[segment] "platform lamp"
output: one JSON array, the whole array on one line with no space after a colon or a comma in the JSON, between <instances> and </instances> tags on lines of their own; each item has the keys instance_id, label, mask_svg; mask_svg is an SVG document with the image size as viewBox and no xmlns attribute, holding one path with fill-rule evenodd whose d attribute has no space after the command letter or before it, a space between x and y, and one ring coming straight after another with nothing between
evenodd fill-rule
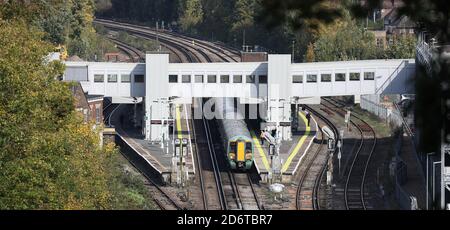
<instances>
[{"instance_id":1,"label":"platform lamp","mask_svg":"<svg viewBox=\"0 0 450 230\"><path fill-rule=\"evenodd\" d=\"M181 185L182 189L185 193L185 197L188 201L189 197L189 189L187 185L187 175L185 178L185 174L184 172L188 173L188 171L186 168L185 172L183 169L185 165L185 163L183 160L184 156L188 154L185 154L185 149L187 152L187 148L185 148L188 144L188 140L185 138L184 137L181 141L180 162L180 169Z\"/></svg>"}]
</instances>

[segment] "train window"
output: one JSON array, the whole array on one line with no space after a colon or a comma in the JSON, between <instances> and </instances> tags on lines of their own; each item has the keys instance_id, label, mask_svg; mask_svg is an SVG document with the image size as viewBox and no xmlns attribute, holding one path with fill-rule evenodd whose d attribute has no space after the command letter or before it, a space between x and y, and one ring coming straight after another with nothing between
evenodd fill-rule
<instances>
[{"instance_id":1,"label":"train window","mask_svg":"<svg viewBox=\"0 0 450 230\"><path fill-rule=\"evenodd\" d=\"M331 82L331 74L321 74L321 82Z\"/></svg>"},{"instance_id":2,"label":"train window","mask_svg":"<svg viewBox=\"0 0 450 230\"><path fill-rule=\"evenodd\" d=\"M217 76L215 75L208 75L207 80L208 83L217 83Z\"/></svg>"},{"instance_id":3,"label":"train window","mask_svg":"<svg viewBox=\"0 0 450 230\"><path fill-rule=\"evenodd\" d=\"M102 74L95 74L94 77L94 82L104 82L104 75Z\"/></svg>"},{"instance_id":4,"label":"train window","mask_svg":"<svg viewBox=\"0 0 450 230\"><path fill-rule=\"evenodd\" d=\"M195 75L195 83L203 83L204 81L204 76L202 75Z\"/></svg>"},{"instance_id":5,"label":"train window","mask_svg":"<svg viewBox=\"0 0 450 230\"><path fill-rule=\"evenodd\" d=\"M267 84L268 82L268 80L267 75L260 75L259 78L259 84Z\"/></svg>"},{"instance_id":6,"label":"train window","mask_svg":"<svg viewBox=\"0 0 450 230\"><path fill-rule=\"evenodd\" d=\"M178 83L178 75L169 75L169 83Z\"/></svg>"},{"instance_id":7,"label":"train window","mask_svg":"<svg viewBox=\"0 0 450 230\"><path fill-rule=\"evenodd\" d=\"M335 79L336 83L338 81L346 81L346 73L336 73L335 75Z\"/></svg>"},{"instance_id":8,"label":"train window","mask_svg":"<svg viewBox=\"0 0 450 230\"><path fill-rule=\"evenodd\" d=\"M309 83L313 83L317 82L317 75L315 74L308 74L307 77L307 82Z\"/></svg>"},{"instance_id":9,"label":"train window","mask_svg":"<svg viewBox=\"0 0 450 230\"><path fill-rule=\"evenodd\" d=\"M252 144L253 143L248 142L246 144L246 150L250 150L251 152Z\"/></svg>"},{"instance_id":10,"label":"train window","mask_svg":"<svg viewBox=\"0 0 450 230\"><path fill-rule=\"evenodd\" d=\"M236 153L237 151L236 147L237 148L236 142L230 142L230 153Z\"/></svg>"},{"instance_id":11,"label":"train window","mask_svg":"<svg viewBox=\"0 0 450 230\"><path fill-rule=\"evenodd\" d=\"M229 75L221 75L220 78L220 83L229 83Z\"/></svg>"},{"instance_id":12,"label":"train window","mask_svg":"<svg viewBox=\"0 0 450 230\"><path fill-rule=\"evenodd\" d=\"M121 82L123 83L127 83L131 82L131 78L129 74L122 74L121 77Z\"/></svg>"},{"instance_id":13,"label":"train window","mask_svg":"<svg viewBox=\"0 0 450 230\"><path fill-rule=\"evenodd\" d=\"M246 75L246 83L255 83L255 75Z\"/></svg>"},{"instance_id":14,"label":"train window","mask_svg":"<svg viewBox=\"0 0 450 230\"><path fill-rule=\"evenodd\" d=\"M292 78L292 82L295 83L303 83L303 75L293 75Z\"/></svg>"},{"instance_id":15,"label":"train window","mask_svg":"<svg viewBox=\"0 0 450 230\"><path fill-rule=\"evenodd\" d=\"M349 77L350 79L350 81L359 81L360 79L360 73L350 73Z\"/></svg>"},{"instance_id":16,"label":"train window","mask_svg":"<svg viewBox=\"0 0 450 230\"><path fill-rule=\"evenodd\" d=\"M233 83L242 83L242 75L234 75L233 78Z\"/></svg>"},{"instance_id":17,"label":"train window","mask_svg":"<svg viewBox=\"0 0 450 230\"><path fill-rule=\"evenodd\" d=\"M137 75L133 76L135 77L135 82L138 83L144 83L144 75Z\"/></svg>"},{"instance_id":18,"label":"train window","mask_svg":"<svg viewBox=\"0 0 450 230\"><path fill-rule=\"evenodd\" d=\"M182 83L191 83L191 75L182 75Z\"/></svg>"},{"instance_id":19,"label":"train window","mask_svg":"<svg viewBox=\"0 0 450 230\"><path fill-rule=\"evenodd\" d=\"M373 72L365 72L364 75L364 80L374 80L375 76L375 73Z\"/></svg>"}]
</instances>

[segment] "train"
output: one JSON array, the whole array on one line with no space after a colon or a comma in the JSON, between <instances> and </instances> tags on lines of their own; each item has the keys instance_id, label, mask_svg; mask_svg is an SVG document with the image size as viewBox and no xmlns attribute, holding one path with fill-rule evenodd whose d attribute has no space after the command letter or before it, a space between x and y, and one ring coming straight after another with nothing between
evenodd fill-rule
<instances>
[{"instance_id":1,"label":"train","mask_svg":"<svg viewBox=\"0 0 450 230\"><path fill-rule=\"evenodd\" d=\"M248 129L244 118L234 105L234 98L215 98L215 108L216 114L221 114L221 116L216 119L220 134L222 138L224 149L226 152L226 158L232 170L247 171L252 167L254 158L254 148L251 135Z\"/></svg>"}]
</instances>

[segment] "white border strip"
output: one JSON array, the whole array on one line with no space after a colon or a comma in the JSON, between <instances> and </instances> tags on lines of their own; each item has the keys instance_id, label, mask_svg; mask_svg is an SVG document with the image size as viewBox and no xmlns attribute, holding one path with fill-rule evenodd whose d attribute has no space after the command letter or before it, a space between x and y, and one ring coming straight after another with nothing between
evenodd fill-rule
<instances>
[{"instance_id":1,"label":"white border strip","mask_svg":"<svg viewBox=\"0 0 450 230\"><path fill-rule=\"evenodd\" d=\"M318 128L318 124L313 115L310 113L316 125L316 132L314 136L314 138L312 138L309 144L300 158L296 166L291 174L291 175L295 175L296 172L300 164L304 157L307 153L314 140L317 138L317 134L320 130Z\"/></svg>"},{"instance_id":2,"label":"white border strip","mask_svg":"<svg viewBox=\"0 0 450 230\"><path fill-rule=\"evenodd\" d=\"M153 168L157 171L162 175L162 172L155 167L151 162L142 155L131 145L130 144L127 140L118 133L116 131L116 133L126 144L142 158Z\"/></svg>"},{"instance_id":3,"label":"white border strip","mask_svg":"<svg viewBox=\"0 0 450 230\"><path fill-rule=\"evenodd\" d=\"M193 151L191 134L189 126L189 123L187 111L186 104L184 104L185 116L186 123L187 127L187 130L189 134L189 141L191 156L193 167L193 172L195 176L196 171L195 170L196 166L195 168L195 163L193 155Z\"/></svg>"}]
</instances>

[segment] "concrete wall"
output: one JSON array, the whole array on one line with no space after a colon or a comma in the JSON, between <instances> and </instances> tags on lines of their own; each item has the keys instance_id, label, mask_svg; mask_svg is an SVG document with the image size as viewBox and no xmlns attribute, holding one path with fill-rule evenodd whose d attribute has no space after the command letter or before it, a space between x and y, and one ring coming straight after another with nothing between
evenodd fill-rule
<instances>
[{"instance_id":1,"label":"concrete wall","mask_svg":"<svg viewBox=\"0 0 450 230\"><path fill-rule=\"evenodd\" d=\"M169 74L169 54L146 54L146 76L145 113L145 136L147 140L160 140L167 139L169 136L167 124L165 127L163 123L168 121L170 113L169 104L169 96L174 96L169 94L168 76Z\"/></svg>"}]
</instances>

